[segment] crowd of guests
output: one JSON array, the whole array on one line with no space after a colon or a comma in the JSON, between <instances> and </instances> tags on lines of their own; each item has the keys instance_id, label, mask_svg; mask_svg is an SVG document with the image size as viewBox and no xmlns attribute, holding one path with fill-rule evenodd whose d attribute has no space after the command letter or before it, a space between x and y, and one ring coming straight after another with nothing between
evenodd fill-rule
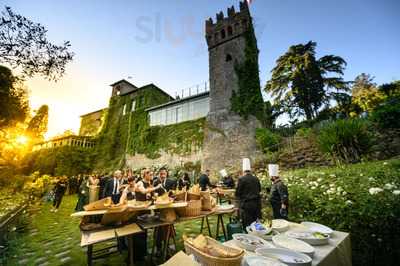
<instances>
[{"instance_id":1,"label":"crowd of guests","mask_svg":"<svg viewBox=\"0 0 400 266\"><path fill-rule=\"evenodd\" d=\"M63 177L58 178L53 190L54 194L53 205L52 211L56 213L68 188L69 194L78 193L78 201L76 205L75 211L82 211L84 206L90 203L110 196L114 204L124 204L127 200L148 201L176 189L189 189L192 184L192 180L187 172L182 173L176 178L169 176L168 168L162 167L156 172L148 168L141 169L139 172L117 170L109 175L97 175L97 174L67 178ZM251 222L257 219L261 219L261 187L259 179L252 174L249 159L244 159L243 164L243 176L238 179L235 195L240 202L241 218L244 225L248 225ZM287 219L288 213L288 193L287 188L283 183L279 177L279 169L278 165L269 165L269 173L272 184L269 198L273 212L273 217ZM210 170L205 170L196 181L197 181L202 191L216 188L218 184L212 184L210 180ZM235 188L235 182L231 175L224 169L219 172L221 178L218 185L227 188Z\"/></svg>"},{"instance_id":2,"label":"crowd of guests","mask_svg":"<svg viewBox=\"0 0 400 266\"><path fill-rule=\"evenodd\" d=\"M94 201L110 196L114 204L124 203L127 200L135 199L139 201L144 201L149 200L155 196L159 196L171 190L189 188L192 182L188 173L183 173L177 178L170 178L167 169L163 167L159 169L156 174L150 169L147 168L143 169L139 172L133 172L129 170L124 171L118 170L109 175L94 175L84 176L77 191L79 198L75 210L78 211L83 210L83 206Z\"/></svg>"}]
</instances>

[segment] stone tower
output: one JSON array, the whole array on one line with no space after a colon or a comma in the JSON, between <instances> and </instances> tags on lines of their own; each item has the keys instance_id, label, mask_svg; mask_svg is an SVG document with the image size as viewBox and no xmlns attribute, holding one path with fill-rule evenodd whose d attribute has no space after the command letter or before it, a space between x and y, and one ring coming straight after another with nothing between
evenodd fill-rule
<instances>
[{"instance_id":1,"label":"stone tower","mask_svg":"<svg viewBox=\"0 0 400 266\"><path fill-rule=\"evenodd\" d=\"M210 103L210 109L207 120L203 150L203 160L202 169L211 169L214 173L223 168L238 170L241 168L241 159L245 157L250 157L253 163L260 154L257 150L255 138L255 128L261 127L261 123L253 116L250 116L246 119L234 113L231 109L231 98L234 91L238 91L239 87L238 78L235 69L235 65L242 63L245 59L246 39L246 33L254 34L252 20L247 2L248 1L240 2L240 9L237 13L234 7L228 8L226 17L222 11L216 15L216 22L211 18L206 21L206 36L209 52Z\"/></svg>"}]
</instances>

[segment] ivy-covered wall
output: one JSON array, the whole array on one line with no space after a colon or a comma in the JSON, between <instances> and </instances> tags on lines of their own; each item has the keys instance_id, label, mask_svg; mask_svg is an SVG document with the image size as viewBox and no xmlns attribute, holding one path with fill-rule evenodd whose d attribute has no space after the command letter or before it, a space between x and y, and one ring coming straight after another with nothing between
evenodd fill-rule
<instances>
[{"instance_id":1,"label":"ivy-covered wall","mask_svg":"<svg viewBox=\"0 0 400 266\"><path fill-rule=\"evenodd\" d=\"M150 127L148 114L145 110L150 107L162 104L171 100L167 95L163 93L155 87L151 85L129 94L120 96L113 96L110 100L109 108L105 118L104 126L98 137L96 148L96 159L95 168L100 170L111 170L117 168L123 167L125 164L126 155L142 154L151 159L155 159L159 157L161 151L170 153L183 155L202 147L204 119L195 120L167 126L158 126ZM132 100L136 100L135 110L131 112L132 106ZM123 115L124 104L127 114Z\"/></svg>"},{"instance_id":2,"label":"ivy-covered wall","mask_svg":"<svg viewBox=\"0 0 400 266\"><path fill-rule=\"evenodd\" d=\"M48 149L44 149L30 153L24 158L24 171L27 175L38 170L42 174L71 176L80 174L91 173L95 157L93 148L89 148L73 146L63 146Z\"/></svg>"},{"instance_id":3,"label":"ivy-covered wall","mask_svg":"<svg viewBox=\"0 0 400 266\"><path fill-rule=\"evenodd\" d=\"M265 119L264 101L261 93L259 73L258 54L257 42L253 27L252 27L244 34L245 38L245 59L243 62L235 64L235 72L238 78L238 91L233 91L231 99L231 108L234 112L247 119L249 115L254 115L261 123L265 123L266 117Z\"/></svg>"}]
</instances>

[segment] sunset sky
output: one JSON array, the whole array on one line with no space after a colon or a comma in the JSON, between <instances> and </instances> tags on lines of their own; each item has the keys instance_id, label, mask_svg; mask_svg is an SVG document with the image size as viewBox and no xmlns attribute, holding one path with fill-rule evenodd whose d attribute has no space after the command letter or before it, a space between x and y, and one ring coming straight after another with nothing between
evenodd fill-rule
<instances>
[{"instance_id":1,"label":"sunset sky","mask_svg":"<svg viewBox=\"0 0 400 266\"><path fill-rule=\"evenodd\" d=\"M226 8L233 4L238 10L238 0L145 0L66 0L62 1L42 0L0 0L1 8L8 5L16 12L44 25L48 30L48 38L56 44L69 39L75 54L74 61L68 66L66 75L56 83L37 77L27 81L30 92L31 104L34 109L45 103L50 107L49 129L48 137L68 129L78 132L80 120L78 116L107 106L111 91L109 84L124 78L132 77L129 81L138 86L153 83L174 96L176 91L208 80L208 57L206 43L204 37L204 21L222 9L226 14ZM374 75L377 83L389 82L395 79L400 79L400 18L398 14L400 7L400 1L396 0L267 0L254 0L250 10L254 18L260 53L260 77L264 86L278 57L285 52L290 45L306 42L312 40L317 42L317 55L334 54L343 57L348 63L344 79L353 80L355 76L363 72Z\"/></svg>"}]
</instances>

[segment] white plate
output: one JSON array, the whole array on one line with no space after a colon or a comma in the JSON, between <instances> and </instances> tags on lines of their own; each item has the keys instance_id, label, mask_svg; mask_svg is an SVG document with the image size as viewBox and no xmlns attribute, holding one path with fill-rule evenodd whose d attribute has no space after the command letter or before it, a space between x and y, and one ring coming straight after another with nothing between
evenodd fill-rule
<instances>
[{"instance_id":1,"label":"white plate","mask_svg":"<svg viewBox=\"0 0 400 266\"><path fill-rule=\"evenodd\" d=\"M310 257L304 254L297 252L285 249L277 248L260 248L256 249L256 254L266 257L277 259L282 262L290 266L311 266L312 260Z\"/></svg>"},{"instance_id":2,"label":"white plate","mask_svg":"<svg viewBox=\"0 0 400 266\"><path fill-rule=\"evenodd\" d=\"M285 233L288 237L295 238L305 242L311 245L324 245L329 243L329 235L325 234L324 237L320 238L314 236L314 232L308 231L289 231Z\"/></svg>"},{"instance_id":3,"label":"white plate","mask_svg":"<svg viewBox=\"0 0 400 266\"><path fill-rule=\"evenodd\" d=\"M331 235L333 232L334 231L330 228L324 225L312 222L302 222L301 224L307 227L310 231L315 232L319 232L325 234Z\"/></svg>"},{"instance_id":4,"label":"white plate","mask_svg":"<svg viewBox=\"0 0 400 266\"><path fill-rule=\"evenodd\" d=\"M233 234L232 236L238 246L248 251L249 251L253 252L256 248L263 247L274 247L273 245L267 242L261 238L253 235L247 234ZM257 244L253 244L249 243L252 241L253 242L259 243Z\"/></svg>"},{"instance_id":5,"label":"white plate","mask_svg":"<svg viewBox=\"0 0 400 266\"><path fill-rule=\"evenodd\" d=\"M283 219L275 219L273 220L272 221L272 229L280 232L284 232L288 230L289 228L289 222Z\"/></svg>"},{"instance_id":6,"label":"white plate","mask_svg":"<svg viewBox=\"0 0 400 266\"><path fill-rule=\"evenodd\" d=\"M281 234L277 231L275 230L270 231L274 233L270 234L272 233L268 234L262 234L256 231L253 231L249 225L247 228L246 226L246 230L248 233L249 234L257 236L263 239L268 241L272 241L272 237L276 235L277 235Z\"/></svg>"},{"instance_id":7,"label":"white plate","mask_svg":"<svg viewBox=\"0 0 400 266\"><path fill-rule=\"evenodd\" d=\"M256 232L260 234L260 235L264 235L269 233L269 231L270 233L272 229L271 227L267 227L263 225L261 226L265 229L263 230L256 230L256 226L255 226L257 222L253 222L250 226L250 227L254 233L255 232Z\"/></svg>"},{"instance_id":8,"label":"white plate","mask_svg":"<svg viewBox=\"0 0 400 266\"><path fill-rule=\"evenodd\" d=\"M303 241L293 238L287 236L282 234L279 235L275 236L272 239L272 240L275 246L288 249L294 251L303 253L311 257L313 257L315 250L312 246Z\"/></svg>"},{"instance_id":9,"label":"white plate","mask_svg":"<svg viewBox=\"0 0 400 266\"><path fill-rule=\"evenodd\" d=\"M245 255L244 260L247 266L286 266L288 265L281 262L278 260L263 256L246 256Z\"/></svg>"}]
</instances>

